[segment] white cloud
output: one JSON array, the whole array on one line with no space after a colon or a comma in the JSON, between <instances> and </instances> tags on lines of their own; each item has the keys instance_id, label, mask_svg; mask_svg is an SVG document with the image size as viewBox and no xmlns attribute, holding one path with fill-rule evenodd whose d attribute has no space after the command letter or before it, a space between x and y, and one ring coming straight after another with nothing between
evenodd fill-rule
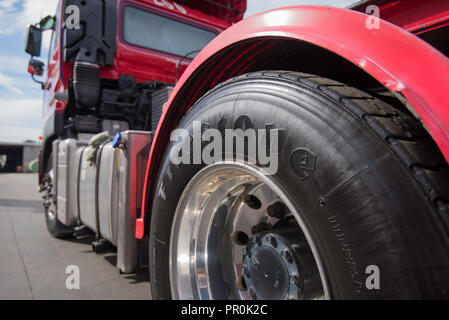
<instances>
[{"instance_id":1,"label":"white cloud","mask_svg":"<svg viewBox=\"0 0 449 320\"><path fill-rule=\"evenodd\" d=\"M8 111L7 113L3 114L0 121L2 122L19 123L23 121L35 120L36 119L40 120L42 113L42 98L22 98L16 99L4 98L0 98L0 108L4 110L7 109Z\"/></svg>"},{"instance_id":2,"label":"white cloud","mask_svg":"<svg viewBox=\"0 0 449 320\"><path fill-rule=\"evenodd\" d=\"M58 0L23 0L22 6L13 5L20 2L17 0L2 0L0 7L0 34L13 34L17 32L24 32L27 25L36 23L40 21L40 19L48 15L55 15Z\"/></svg>"},{"instance_id":3,"label":"white cloud","mask_svg":"<svg viewBox=\"0 0 449 320\"><path fill-rule=\"evenodd\" d=\"M2 0L2 2L0 2L0 8L7 10L11 9L16 4L21 0Z\"/></svg>"},{"instance_id":4,"label":"white cloud","mask_svg":"<svg viewBox=\"0 0 449 320\"><path fill-rule=\"evenodd\" d=\"M38 0L40 1L32 0L24 0L24 6L22 15L25 20L27 24L37 22L42 18L48 15L55 15L58 2L58 0Z\"/></svg>"},{"instance_id":5,"label":"white cloud","mask_svg":"<svg viewBox=\"0 0 449 320\"><path fill-rule=\"evenodd\" d=\"M14 80L0 71L0 88L2 87L9 91L10 92L18 95L22 95L24 93L19 88L14 85Z\"/></svg>"},{"instance_id":6,"label":"white cloud","mask_svg":"<svg viewBox=\"0 0 449 320\"><path fill-rule=\"evenodd\" d=\"M258 0L248 0L247 6L247 10L245 16L246 17L272 9L290 6L301 5L324 5L338 7L345 7L357 1L353 0L278 0L274 1Z\"/></svg>"},{"instance_id":7,"label":"white cloud","mask_svg":"<svg viewBox=\"0 0 449 320\"><path fill-rule=\"evenodd\" d=\"M32 128L17 126L13 126L7 125L0 128L0 141L5 142L21 142L27 140L32 140L37 141L39 136L42 135L41 128ZM7 135L3 134L3 131L7 132Z\"/></svg>"},{"instance_id":8,"label":"white cloud","mask_svg":"<svg viewBox=\"0 0 449 320\"><path fill-rule=\"evenodd\" d=\"M0 71L16 73L24 74L27 68L28 64L28 59L20 57L16 57L4 55L0 55Z\"/></svg>"},{"instance_id":9,"label":"white cloud","mask_svg":"<svg viewBox=\"0 0 449 320\"><path fill-rule=\"evenodd\" d=\"M1 44L0 65L0 140L16 142L28 139L36 140L38 136L42 134L42 98L37 85L30 81L23 81L26 74L26 70L28 63L28 58L24 56L6 55L4 50L7 49L7 41ZM0 34L6 39L13 37L20 37L25 39L26 25L37 23L42 17L55 14L58 0L0 0ZM43 59L45 59L45 49L48 45L49 41L50 32L45 32L43 42ZM18 77L20 73L23 77Z\"/></svg>"},{"instance_id":10,"label":"white cloud","mask_svg":"<svg viewBox=\"0 0 449 320\"><path fill-rule=\"evenodd\" d=\"M0 118L0 141L11 141L15 142L19 141L23 141L27 139L37 140L37 138L41 133L41 129L42 99L37 99L25 98L23 99L0 99L0 109L3 114Z\"/></svg>"}]
</instances>

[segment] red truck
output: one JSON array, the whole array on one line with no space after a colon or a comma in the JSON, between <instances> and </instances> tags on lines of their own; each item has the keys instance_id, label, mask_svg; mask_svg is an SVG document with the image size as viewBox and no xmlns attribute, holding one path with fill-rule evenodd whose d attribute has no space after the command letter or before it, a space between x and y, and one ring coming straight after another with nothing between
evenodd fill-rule
<instances>
[{"instance_id":1,"label":"red truck","mask_svg":"<svg viewBox=\"0 0 449 320\"><path fill-rule=\"evenodd\" d=\"M28 71L34 76L43 74L44 63L32 58L40 55L42 31L53 30L46 81L42 83L44 128L39 177L49 233L59 238L94 234L93 252L117 247L117 268L126 273L148 263L153 299L413 299L449 297L449 40L449 2L442 0L363 0L346 9L315 6L299 6L272 10L241 21L246 9L246 0L61 0L55 16L46 18L29 28L26 51L32 55Z\"/></svg>"}]
</instances>

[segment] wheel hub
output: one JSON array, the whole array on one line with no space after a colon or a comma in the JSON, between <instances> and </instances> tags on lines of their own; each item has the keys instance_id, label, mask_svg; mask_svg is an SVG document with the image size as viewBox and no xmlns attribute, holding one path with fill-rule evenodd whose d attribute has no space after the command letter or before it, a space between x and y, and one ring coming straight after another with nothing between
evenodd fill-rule
<instances>
[{"instance_id":1,"label":"wheel hub","mask_svg":"<svg viewBox=\"0 0 449 320\"><path fill-rule=\"evenodd\" d=\"M300 264L300 258L295 249L298 245L298 240L287 237L294 233L283 230L276 230L271 232L260 233L253 236L243 250L243 262L242 273L246 288L251 298L256 299L281 300L290 299L298 299L301 295L303 291L303 281L302 268Z\"/></svg>"},{"instance_id":2,"label":"wheel hub","mask_svg":"<svg viewBox=\"0 0 449 320\"><path fill-rule=\"evenodd\" d=\"M172 298L179 299L320 299L329 297L323 268L317 268L320 263L320 259L309 233L296 208L275 182L255 168L236 162L229 162L210 165L198 172L187 185L177 205L170 238L170 281Z\"/></svg>"}]
</instances>

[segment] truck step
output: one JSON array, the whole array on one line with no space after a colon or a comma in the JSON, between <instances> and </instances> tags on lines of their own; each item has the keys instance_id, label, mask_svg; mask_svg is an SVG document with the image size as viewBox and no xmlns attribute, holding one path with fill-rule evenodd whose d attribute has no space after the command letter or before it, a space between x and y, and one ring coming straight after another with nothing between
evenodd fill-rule
<instances>
[{"instance_id":1,"label":"truck step","mask_svg":"<svg viewBox=\"0 0 449 320\"><path fill-rule=\"evenodd\" d=\"M92 250L97 254L105 252L115 251L115 247L110 243L107 241L103 239L102 239L92 242Z\"/></svg>"},{"instance_id":2,"label":"truck step","mask_svg":"<svg viewBox=\"0 0 449 320\"><path fill-rule=\"evenodd\" d=\"M82 238L88 236L90 236L94 234L87 226L83 225L82 226L78 226L74 228L74 232L73 234L75 238Z\"/></svg>"}]
</instances>

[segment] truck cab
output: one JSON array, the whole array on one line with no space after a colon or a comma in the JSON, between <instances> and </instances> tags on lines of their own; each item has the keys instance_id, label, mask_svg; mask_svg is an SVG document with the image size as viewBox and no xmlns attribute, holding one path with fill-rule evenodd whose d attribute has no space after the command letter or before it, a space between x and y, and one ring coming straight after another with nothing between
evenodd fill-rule
<instances>
[{"instance_id":1,"label":"truck cab","mask_svg":"<svg viewBox=\"0 0 449 320\"><path fill-rule=\"evenodd\" d=\"M165 89L166 93L174 86L188 65L203 47L224 30L241 19L246 7L243 1L235 2L232 7L220 6L220 1L202 7L196 2L177 3L165 0L114 1L92 1L66 0L60 1L54 17L48 17L43 21L30 29L29 39L41 39L41 32L52 32L45 80L42 84L43 94L43 151L41 157L40 181L42 182L43 172L51 152L51 142L57 137L85 137L102 131L114 122L118 127L136 130L155 130L165 100L158 105L151 104L152 93ZM38 56L40 51L40 40L33 43L36 51L28 50L31 55ZM30 64L29 71L37 75Z\"/></svg>"}]
</instances>

